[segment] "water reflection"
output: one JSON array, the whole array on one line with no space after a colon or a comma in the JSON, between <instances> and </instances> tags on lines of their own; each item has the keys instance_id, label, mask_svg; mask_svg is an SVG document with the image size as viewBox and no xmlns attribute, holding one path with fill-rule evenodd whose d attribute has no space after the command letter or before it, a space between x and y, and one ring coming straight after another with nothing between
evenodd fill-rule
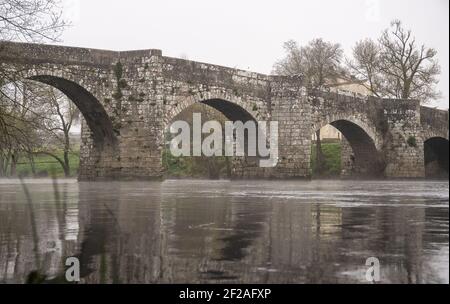
<instances>
[{"instance_id":1,"label":"water reflection","mask_svg":"<svg viewBox=\"0 0 450 304\"><path fill-rule=\"evenodd\" d=\"M0 183L0 282L24 282L31 271L38 270L47 275L46 281L58 282L58 278L63 276L63 259L73 255L80 259L82 282L87 283L365 283L366 257L379 257L381 264L381 278L383 283L416 283L431 282L448 283L449 247L448 182L352 182L348 181L282 182L170 181L160 183L137 182L79 183L72 181L59 181L57 197L51 181L42 180L26 181L33 202L29 205L20 182L3 179Z\"/></svg>"}]
</instances>

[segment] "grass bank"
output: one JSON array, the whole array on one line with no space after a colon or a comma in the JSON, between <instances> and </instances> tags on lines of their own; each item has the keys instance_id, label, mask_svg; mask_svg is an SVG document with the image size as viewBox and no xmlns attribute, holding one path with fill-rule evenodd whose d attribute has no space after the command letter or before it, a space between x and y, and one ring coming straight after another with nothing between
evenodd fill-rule
<instances>
[{"instance_id":1,"label":"grass bank","mask_svg":"<svg viewBox=\"0 0 450 304\"><path fill-rule=\"evenodd\" d=\"M46 155L38 155L34 157L36 177L45 177L52 176L53 174L57 177L64 177L64 171L62 167L58 161L54 158L50 156ZM17 175L24 177L33 177L32 168L29 160L25 157L21 157L17 165ZM70 174L72 177L76 177L78 173L79 163L79 152L76 152L69 154ZM55 153L59 158L63 159L63 151L59 151Z\"/></svg>"},{"instance_id":2,"label":"grass bank","mask_svg":"<svg viewBox=\"0 0 450 304\"><path fill-rule=\"evenodd\" d=\"M318 174L317 170L316 157L316 146L314 143L311 148L311 172L313 177L328 178L340 177L341 167L341 146L339 142L322 142L321 144L324 157L325 161L324 166L324 170L322 174Z\"/></svg>"}]
</instances>

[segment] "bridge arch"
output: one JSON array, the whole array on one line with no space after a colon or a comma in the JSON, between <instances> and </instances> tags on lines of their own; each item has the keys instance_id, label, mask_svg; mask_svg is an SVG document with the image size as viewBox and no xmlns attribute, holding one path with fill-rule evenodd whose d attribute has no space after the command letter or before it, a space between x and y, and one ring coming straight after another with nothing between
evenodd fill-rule
<instances>
[{"instance_id":1,"label":"bridge arch","mask_svg":"<svg viewBox=\"0 0 450 304\"><path fill-rule=\"evenodd\" d=\"M316 131L327 125L330 125L337 129L343 136L342 142L341 171L342 175L373 177L381 177L383 174L385 163L381 154L382 142L375 129L371 124L368 119L354 117L346 115L334 114L325 119L313 124L311 130L311 134L315 134ZM346 149L348 144L350 149Z\"/></svg>"},{"instance_id":2,"label":"bridge arch","mask_svg":"<svg viewBox=\"0 0 450 304\"><path fill-rule=\"evenodd\" d=\"M440 130L434 130L431 128L423 128L426 130L423 130L422 134L421 138L422 137L423 142L433 138L440 138L445 139L448 141L449 139L448 132L445 133Z\"/></svg>"},{"instance_id":3,"label":"bridge arch","mask_svg":"<svg viewBox=\"0 0 450 304\"><path fill-rule=\"evenodd\" d=\"M425 137L424 144L424 153L425 175L428 178L448 178L449 174L449 139L439 136L431 136L429 137Z\"/></svg>"},{"instance_id":4,"label":"bridge arch","mask_svg":"<svg viewBox=\"0 0 450 304\"><path fill-rule=\"evenodd\" d=\"M258 120L263 116L259 112L250 107L251 104L243 99L232 94L223 93L222 91L218 90L213 92L202 92L183 99L176 107L169 108L164 117L164 131L166 135L171 123L185 111L189 111L195 105L203 105L207 108L211 108L225 117L221 118L217 117L222 123L224 119L232 122L241 121L244 123L248 121L253 121L257 124ZM212 159L212 172L208 165L208 171L209 177L214 179L219 177L234 178L239 178L245 174L245 168L251 168L252 172L257 170L258 156L252 156L248 155L248 146L250 138L247 130L244 134L244 150L245 156L236 156L226 157L220 160ZM202 123L207 122L202 115ZM210 116L210 119L216 119L216 116ZM168 170L166 166L165 171L167 175ZM199 107L199 112L203 112ZM216 172L218 167L220 172ZM227 171L224 174L223 170ZM185 118L189 121L191 119Z\"/></svg>"},{"instance_id":5,"label":"bridge arch","mask_svg":"<svg viewBox=\"0 0 450 304\"><path fill-rule=\"evenodd\" d=\"M249 102L245 101L244 99L233 94L228 93L221 90L211 90L204 92L199 92L190 96L185 98L174 107L168 109L164 118L165 129L173 119L180 113L192 105L198 103L204 104L214 108L223 114L228 119L232 121L240 120L244 122L250 120L256 121L263 118L260 112L251 107Z\"/></svg>"},{"instance_id":6,"label":"bridge arch","mask_svg":"<svg viewBox=\"0 0 450 304\"><path fill-rule=\"evenodd\" d=\"M370 120L366 117L349 116L349 115L337 113L338 114L332 114L327 116L327 118L319 120L313 124L311 130L311 134L313 134L318 130L327 125L331 125L340 130L336 127L340 125L335 123L339 121L351 123L352 124L360 129L372 140L377 150L381 150L383 143L381 138L378 134L375 127L369 122ZM336 126L332 124L336 124Z\"/></svg>"},{"instance_id":7,"label":"bridge arch","mask_svg":"<svg viewBox=\"0 0 450 304\"><path fill-rule=\"evenodd\" d=\"M35 74L26 75L23 79L40 82L55 88L63 93L78 107L84 118L92 133L94 143L98 145L102 145L104 144L113 146L117 143L117 139L113 129L113 124L104 107L92 93L75 81L60 76L56 76L49 74Z\"/></svg>"}]
</instances>

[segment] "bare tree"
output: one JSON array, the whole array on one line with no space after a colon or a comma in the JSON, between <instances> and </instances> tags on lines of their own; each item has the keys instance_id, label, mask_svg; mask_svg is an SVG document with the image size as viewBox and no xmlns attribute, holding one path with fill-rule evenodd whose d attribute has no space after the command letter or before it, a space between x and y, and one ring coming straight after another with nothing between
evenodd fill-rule
<instances>
[{"instance_id":1,"label":"bare tree","mask_svg":"<svg viewBox=\"0 0 450 304\"><path fill-rule=\"evenodd\" d=\"M40 123L40 133L39 147L33 151L33 154L46 154L56 159L63 169L66 177L70 177L70 167L69 156L72 151L70 139L70 134L72 127L78 120L80 113L77 107L62 93L56 89L48 87L40 86L40 106L45 114ZM62 159L57 153L62 150Z\"/></svg>"},{"instance_id":2,"label":"bare tree","mask_svg":"<svg viewBox=\"0 0 450 304\"><path fill-rule=\"evenodd\" d=\"M348 61L351 69L359 78L368 81L367 87L375 96L390 98L417 99L426 102L433 99L439 98L440 94L436 89L436 85L439 81L437 78L441 71L439 64L435 58L437 53L435 49L426 47L425 45L418 45L410 30L404 29L400 21L394 20L389 28L383 32L377 43L371 40L366 40L358 42L353 50L353 55L354 59Z\"/></svg>"},{"instance_id":3,"label":"bare tree","mask_svg":"<svg viewBox=\"0 0 450 304\"><path fill-rule=\"evenodd\" d=\"M62 17L62 4L61 0L0 0L0 40L7 40L25 42L35 42L42 43L48 41L57 41L67 24ZM5 174L7 167L12 165L11 170L13 174L18 157L18 151L23 150L30 149L35 129L31 126L36 123L30 115L32 111L31 100L24 92L17 94L22 88L20 83L16 83L16 77L10 71L0 68L0 174ZM8 92L12 86L16 91L15 97Z\"/></svg>"},{"instance_id":4,"label":"bare tree","mask_svg":"<svg viewBox=\"0 0 450 304\"><path fill-rule=\"evenodd\" d=\"M434 85L438 83L436 76L440 74L440 67L435 58L437 51L422 44L419 48L416 44L416 40L412 35L411 30L405 30L402 26L401 22L397 20L392 22L392 31L386 30L383 34L379 41L382 49L380 66L381 72L390 78L394 81L389 85L384 86L385 93L400 98L416 98L424 101L437 98L440 94L435 91Z\"/></svg>"},{"instance_id":5,"label":"bare tree","mask_svg":"<svg viewBox=\"0 0 450 304\"><path fill-rule=\"evenodd\" d=\"M10 167L10 175L16 176L16 166L21 152L28 151L35 139L37 126L35 117L41 116L34 111L36 105L32 90L30 90L26 84L17 82L6 85L2 88L0 96L0 108L1 114L0 119L2 126L0 134L0 174L5 175L7 167Z\"/></svg>"},{"instance_id":6,"label":"bare tree","mask_svg":"<svg viewBox=\"0 0 450 304\"><path fill-rule=\"evenodd\" d=\"M26 156L30 162L33 174L35 174L34 167L34 155L39 154L45 154L53 157L60 163L66 176L70 175L69 155L72 151L70 140L70 132L73 125L79 120L79 110L68 98L59 91L46 85L28 81L24 83L22 82L11 83L3 88L4 95L0 95L0 99L3 121L5 125L4 132L0 132L0 173L5 175L7 167L11 176L16 176L15 168L20 156ZM58 155L61 150L62 156Z\"/></svg>"},{"instance_id":7,"label":"bare tree","mask_svg":"<svg viewBox=\"0 0 450 304\"><path fill-rule=\"evenodd\" d=\"M299 47L297 42L293 40L288 40L290 41L285 42L283 46L286 54L285 58L278 61L274 64L273 71L274 74L290 76L296 76L300 75L303 76L305 68L304 63L305 59L303 55L302 49Z\"/></svg>"},{"instance_id":8,"label":"bare tree","mask_svg":"<svg viewBox=\"0 0 450 304\"><path fill-rule=\"evenodd\" d=\"M382 85L382 78L380 72L380 48L377 43L370 39L367 39L358 41L353 49L353 55L354 59L347 59L347 64L351 73L358 79L362 80L360 83L373 94L378 97L380 97Z\"/></svg>"},{"instance_id":9,"label":"bare tree","mask_svg":"<svg viewBox=\"0 0 450 304\"><path fill-rule=\"evenodd\" d=\"M315 89L334 83L342 74L341 60L342 62L343 51L340 45L336 43L327 42L320 38L310 41L305 47L299 47L295 41L291 40L285 43L284 46L286 53L286 57L278 62L274 65L274 73L281 75L292 76L299 75L303 76L307 87Z\"/></svg>"},{"instance_id":10,"label":"bare tree","mask_svg":"<svg viewBox=\"0 0 450 304\"><path fill-rule=\"evenodd\" d=\"M284 45L286 53L286 57L274 64L274 73L281 75L292 76L302 75L306 85L312 94L316 90L329 85L333 85L339 77L342 77L343 71L341 64L343 55L343 51L340 45L336 43L327 42L322 39L314 39L305 46L300 48L294 40L287 41ZM320 129L316 131L316 155L317 173L322 174L324 167L324 158L321 143Z\"/></svg>"},{"instance_id":11,"label":"bare tree","mask_svg":"<svg viewBox=\"0 0 450 304\"><path fill-rule=\"evenodd\" d=\"M52 41L57 40L67 24L62 18L61 0L0 0L0 39L5 40L16 41L37 42Z\"/></svg>"},{"instance_id":12,"label":"bare tree","mask_svg":"<svg viewBox=\"0 0 450 304\"><path fill-rule=\"evenodd\" d=\"M67 22L62 19L62 9L61 0L0 0L0 40L20 41L31 42L37 42L56 41L60 36L64 29L68 26ZM15 75L11 75L11 71L5 70L0 67L0 92L5 85L15 81ZM0 128L4 128L6 125L4 116L0 116ZM4 109L0 109L0 114L6 112ZM9 99L10 102L14 102L14 99ZM3 91L1 95L5 95ZM3 102L0 107L5 104Z\"/></svg>"}]
</instances>

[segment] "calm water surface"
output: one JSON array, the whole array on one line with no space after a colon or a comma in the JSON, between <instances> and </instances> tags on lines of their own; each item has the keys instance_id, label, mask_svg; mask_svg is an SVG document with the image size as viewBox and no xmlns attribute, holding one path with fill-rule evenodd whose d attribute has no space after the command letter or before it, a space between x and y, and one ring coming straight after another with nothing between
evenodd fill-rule
<instances>
[{"instance_id":1,"label":"calm water surface","mask_svg":"<svg viewBox=\"0 0 450 304\"><path fill-rule=\"evenodd\" d=\"M381 262L381 283L449 283L449 183L425 181L384 181L380 182L330 181L301 182L297 181L189 181L78 183L73 180L58 181L56 194L51 180L25 180L31 199L29 203L20 181L0 179L0 283L23 283L31 271L38 270L50 280L64 273L63 262L66 257L75 256L80 259L82 282L91 283L365 283L366 261L367 257L377 257Z\"/></svg>"}]
</instances>

